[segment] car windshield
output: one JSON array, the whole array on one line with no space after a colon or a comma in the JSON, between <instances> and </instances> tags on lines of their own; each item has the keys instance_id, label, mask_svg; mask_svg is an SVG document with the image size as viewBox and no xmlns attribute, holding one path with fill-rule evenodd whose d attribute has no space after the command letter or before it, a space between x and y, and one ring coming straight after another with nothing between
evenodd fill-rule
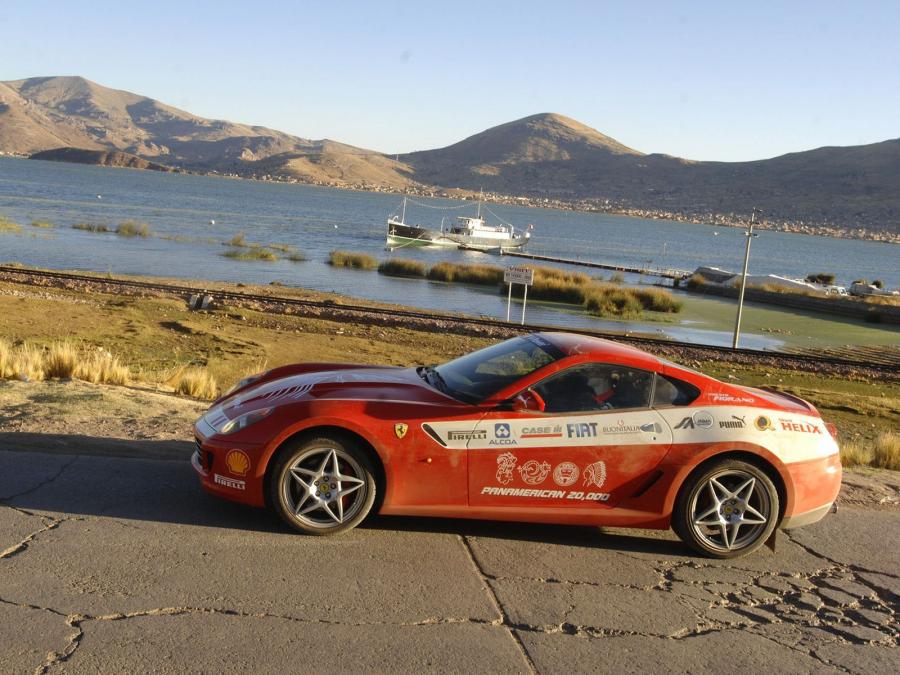
<instances>
[{"instance_id":1,"label":"car windshield","mask_svg":"<svg viewBox=\"0 0 900 675\"><path fill-rule=\"evenodd\" d=\"M512 339L474 352L444 364L434 369L436 386L455 398L470 403L480 402L521 378L555 361L565 355L554 345L539 334Z\"/></svg>"}]
</instances>

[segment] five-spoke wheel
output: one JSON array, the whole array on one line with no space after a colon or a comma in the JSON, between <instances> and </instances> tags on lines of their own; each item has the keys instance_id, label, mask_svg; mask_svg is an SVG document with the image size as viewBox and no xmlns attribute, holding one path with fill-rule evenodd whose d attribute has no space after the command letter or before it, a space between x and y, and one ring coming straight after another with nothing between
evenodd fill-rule
<instances>
[{"instance_id":1,"label":"five-spoke wheel","mask_svg":"<svg viewBox=\"0 0 900 675\"><path fill-rule=\"evenodd\" d=\"M724 460L714 464L705 471L688 478L679 495L673 515L673 529L688 544L705 555L720 558L730 558L746 554L756 549L768 539L777 524L779 513L778 493L767 475L754 465L739 460Z\"/></svg>"},{"instance_id":2,"label":"five-spoke wheel","mask_svg":"<svg viewBox=\"0 0 900 675\"><path fill-rule=\"evenodd\" d=\"M375 496L374 471L367 455L352 445L337 439L324 437L310 440L283 451L271 476L270 493L273 497L272 502L282 519L295 529L308 534L333 534L350 529L362 521L371 509Z\"/></svg>"}]
</instances>

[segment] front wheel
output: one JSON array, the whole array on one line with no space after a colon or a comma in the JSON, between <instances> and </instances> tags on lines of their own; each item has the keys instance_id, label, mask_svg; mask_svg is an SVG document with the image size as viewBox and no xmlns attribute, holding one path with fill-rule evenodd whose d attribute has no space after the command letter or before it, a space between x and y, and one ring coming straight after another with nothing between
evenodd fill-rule
<instances>
[{"instance_id":1,"label":"front wheel","mask_svg":"<svg viewBox=\"0 0 900 675\"><path fill-rule=\"evenodd\" d=\"M710 557L725 559L745 555L759 548L768 538L776 526L779 514L779 504L777 490L767 475L754 465L738 460L724 460L714 464L704 471L688 479L679 494L673 515L673 528L682 540L697 551Z\"/></svg>"},{"instance_id":2,"label":"front wheel","mask_svg":"<svg viewBox=\"0 0 900 675\"><path fill-rule=\"evenodd\" d=\"M321 535L336 534L353 528L367 516L375 500L376 484L372 465L368 456L352 444L335 438L322 437L309 440L286 450L279 459L271 475L270 492L273 506L280 517L291 527L305 534Z\"/></svg>"}]
</instances>

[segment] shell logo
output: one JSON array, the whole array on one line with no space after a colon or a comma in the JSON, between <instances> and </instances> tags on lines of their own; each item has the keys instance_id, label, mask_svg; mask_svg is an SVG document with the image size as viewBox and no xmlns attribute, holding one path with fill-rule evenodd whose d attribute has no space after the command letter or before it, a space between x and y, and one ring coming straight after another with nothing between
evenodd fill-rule
<instances>
[{"instance_id":1,"label":"shell logo","mask_svg":"<svg viewBox=\"0 0 900 675\"><path fill-rule=\"evenodd\" d=\"M226 454L225 461L226 466L229 472L242 477L246 475L250 467L250 460L246 453L238 449L232 449Z\"/></svg>"}]
</instances>

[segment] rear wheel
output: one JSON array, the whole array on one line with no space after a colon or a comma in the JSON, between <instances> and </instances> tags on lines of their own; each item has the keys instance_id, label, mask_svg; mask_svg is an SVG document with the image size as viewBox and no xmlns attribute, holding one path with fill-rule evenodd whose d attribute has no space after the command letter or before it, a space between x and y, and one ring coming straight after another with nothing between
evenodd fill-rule
<instances>
[{"instance_id":1,"label":"rear wheel","mask_svg":"<svg viewBox=\"0 0 900 675\"><path fill-rule=\"evenodd\" d=\"M679 494L673 515L673 529L683 541L704 555L717 558L731 558L747 554L759 548L769 537L777 524L779 509L778 495L775 486L764 472L752 464L738 460L722 460L688 479Z\"/></svg>"},{"instance_id":2,"label":"rear wheel","mask_svg":"<svg viewBox=\"0 0 900 675\"><path fill-rule=\"evenodd\" d=\"M271 475L270 491L273 506L280 517L291 527L306 534L321 535L336 534L353 528L367 516L375 500L376 486L372 464L367 454L349 442L330 437L319 437L300 443L282 453Z\"/></svg>"}]
</instances>

